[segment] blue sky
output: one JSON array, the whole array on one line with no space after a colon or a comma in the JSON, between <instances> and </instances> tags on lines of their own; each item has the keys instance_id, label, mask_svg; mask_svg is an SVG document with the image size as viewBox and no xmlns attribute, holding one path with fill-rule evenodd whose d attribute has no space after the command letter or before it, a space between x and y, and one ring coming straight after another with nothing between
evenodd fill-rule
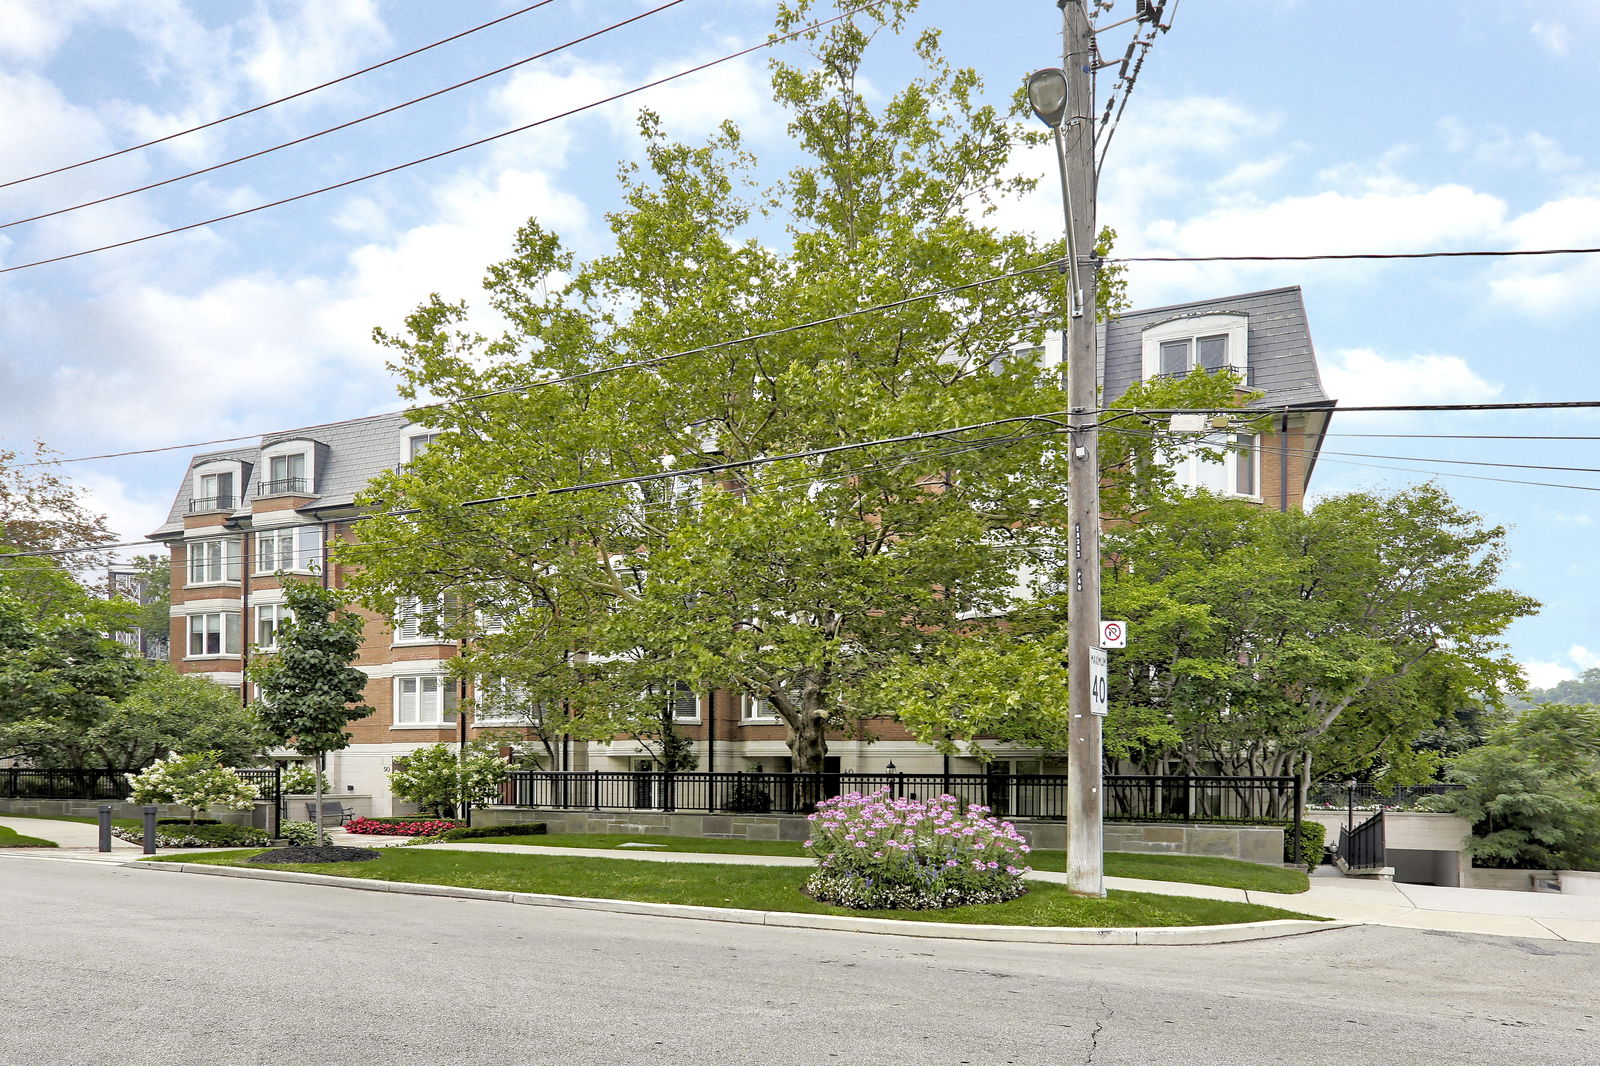
<instances>
[{"instance_id":1,"label":"blue sky","mask_svg":"<svg viewBox=\"0 0 1600 1066\"><path fill-rule=\"evenodd\" d=\"M631 116L647 103L690 141L731 117L763 160L780 167L789 148L757 55L540 129L336 193L112 252L0 276L0 438L13 447L38 437L68 456L194 441L350 417L399 406L371 328L394 325L428 293L473 297L483 265L506 254L514 226L535 214L583 254L601 251L617 161L637 155ZM1101 221L1118 229L1125 254L1270 254L1600 246L1600 109L1594 108L1600 1L1457 3L1186 2L1146 63L1101 177ZM302 89L526 6L523 2L184 3L179 0L0 0L0 182L80 160ZM1140 307L1292 284L1303 286L1327 390L1346 404L1600 399L1592 341L1600 332L1600 257L1389 263L1135 266L1130 291ZM308 190L516 126L741 48L766 35L774 6L769 0L686 0L635 25L424 105L191 181L0 232L0 267L173 227ZM195 136L0 191L0 223L81 202L269 146L484 72L663 2L557 0L538 10L394 66ZM1547 606L1511 630L1512 649L1542 685L1600 663L1593 492L1440 477L1461 503L1510 528L1508 581ZM1479 414L1337 417L1313 489L1320 494L1399 486L1439 471L1600 487L1594 474L1443 465L1438 459L1600 468L1595 442L1343 437L1340 433L1600 435L1597 414ZM942 28L949 59L978 69L998 97L1033 69L1059 60L1058 14L1053 0L925 0L912 21ZM67 467L130 540L160 523L190 453L179 451ZM1056 232L1060 213L1049 181L1034 198L1005 207L1002 224ZM892 48L871 78L886 91L908 75L904 48ZM1043 153L1016 165L1053 178L1053 162ZM1108 30L1106 52L1121 53L1125 33Z\"/></svg>"}]
</instances>

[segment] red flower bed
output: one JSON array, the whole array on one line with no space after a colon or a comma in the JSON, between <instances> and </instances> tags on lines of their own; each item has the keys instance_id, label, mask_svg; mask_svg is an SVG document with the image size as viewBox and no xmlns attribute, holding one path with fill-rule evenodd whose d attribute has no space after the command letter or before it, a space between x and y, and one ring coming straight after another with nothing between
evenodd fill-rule
<instances>
[{"instance_id":1,"label":"red flower bed","mask_svg":"<svg viewBox=\"0 0 1600 1066\"><path fill-rule=\"evenodd\" d=\"M367 818L354 818L343 827L345 831L357 834L414 836L430 836L462 826L463 822L446 819L426 819L411 821L390 822Z\"/></svg>"}]
</instances>

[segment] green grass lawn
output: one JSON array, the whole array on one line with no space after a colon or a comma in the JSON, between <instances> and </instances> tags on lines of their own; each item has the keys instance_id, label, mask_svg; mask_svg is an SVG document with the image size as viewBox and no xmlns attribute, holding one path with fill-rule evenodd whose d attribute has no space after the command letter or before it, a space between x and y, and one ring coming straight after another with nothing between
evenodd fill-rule
<instances>
[{"instance_id":1,"label":"green grass lawn","mask_svg":"<svg viewBox=\"0 0 1600 1066\"><path fill-rule=\"evenodd\" d=\"M1309 881L1304 871L1222 858L1111 852L1105 855L1105 873L1110 876L1177 882L1290 894L1308 891ZM650 835L637 837L614 834L552 834L548 835L483 838L461 843L519 844L524 846L725 854L804 856L804 850L798 842L733 840ZM1036 869L1061 872L1066 870L1064 850L1037 849L1029 856ZM646 849L619 849L625 841L665 845Z\"/></svg>"},{"instance_id":2,"label":"green grass lawn","mask_svg":"<svg viewBox=\"0 0 1600 1066\"><path fill-rule=\"evenodd\" d=\"M58 847L57 842L20 834L9 828L0 825L0 848L37 847Z\"/></svg>"},{"instance_id":3,"label":"green grass lawn","mask_svg":"<svg viewBox=\"0 0 1600 1066\"><path fill-rule=\"evenodd\" d=\"M522 892L774 911L868 916L912 920L1024 926L1117 927L1208 925L1310 917L1288 911L1250 904L1112 891L1105 900L1076 897L1054 884L1034 884L1027 895L1008 903L924 911L853 911L813 901L798 891L808 872L805 868L645 862L551 855L387 849L375 861L270 867L280 869L356 878ZM153 860L243 867L250 851L193 854Z\"/></svg>"}]
</instances>

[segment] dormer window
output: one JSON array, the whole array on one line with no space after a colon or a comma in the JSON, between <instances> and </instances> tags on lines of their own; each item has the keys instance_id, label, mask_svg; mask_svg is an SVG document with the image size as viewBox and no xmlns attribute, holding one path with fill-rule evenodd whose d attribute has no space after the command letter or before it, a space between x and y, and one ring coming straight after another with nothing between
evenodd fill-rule
<instances>
[{"instance_id":1,"label":"dormer window","mask_svg":"<svg viewBox=\"0 0 1600 1066\"><path fill-rule=\"evenodd\" d=\"M1146 329L1142 333L1144 379L1185 376L1198 369L1209 373L1230 370L1249 382L1248 342L1248 317L1240 314L1214 314L1174 319Z\"/></svg>"},{"instance_id":2,"label":"dormer window","mask_svg":"<svg viewBox=\"0 0 1600 1066\"><path fill-rule=\"evenodd\" d=\"M264 449L252 495L257 499L278 496L314 496L315 474L313 456L313 442L304 440L278 442Z\"/></svg>"},{"instance_id":3,"label":"dormer window","mask_svg":"<svg viewBox=\"0 0 1600 1066\"><path fill-rule=\"evenodd\" d=\"M403 432L400 460L402 465L411 463L441 436L441 432L437 430L412 427Z\"/></svg>"},{"instance_id":4,"label":"dormer window","mask_svg":"<svg viewBox=\"0 0 1600 1066\"><path fill-rule=\"evenodd\" d=\"M191 514L213 511L231 511L238 505L243 479L242 464L235 459L209 462L196 467L194 471L188 510Z\"/></svg>"}]
</instances>

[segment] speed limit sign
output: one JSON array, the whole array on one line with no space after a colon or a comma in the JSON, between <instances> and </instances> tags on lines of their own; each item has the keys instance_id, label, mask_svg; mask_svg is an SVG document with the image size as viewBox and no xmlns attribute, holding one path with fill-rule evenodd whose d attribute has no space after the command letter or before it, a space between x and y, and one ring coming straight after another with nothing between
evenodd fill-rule
<instances>
[{"instance_id":1,"label":"speed limit sign","mask_svg":"<svg viewBox=\"0 0 1600 1066\"><path fill-rule=\"evenodd\" d=\"M1126 623L1122 621L1107 621L1103 620L1100 622L1099 647L1113 649L1125 648L1127 641L1127 630Z\"/></svg>"}]
</instances>

